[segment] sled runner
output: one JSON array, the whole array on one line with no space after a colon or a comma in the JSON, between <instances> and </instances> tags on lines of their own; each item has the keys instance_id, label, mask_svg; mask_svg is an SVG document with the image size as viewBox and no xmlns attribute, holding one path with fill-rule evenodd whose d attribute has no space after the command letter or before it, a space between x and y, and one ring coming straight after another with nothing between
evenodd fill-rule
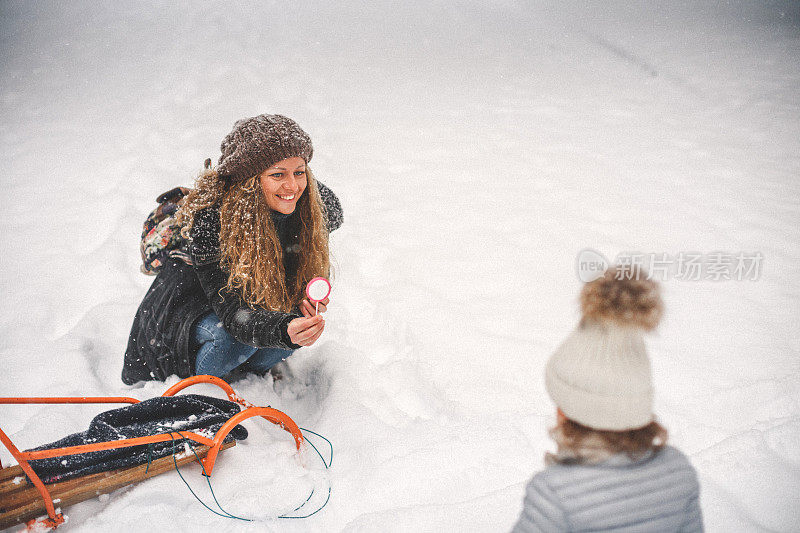
<instances>
[{"instance_id":1,"label":"sled runner","mask_svg":"<svg viewBox=\"0 0 800 533\"><path fill-rule=\"evenodd\" d=\"M236 444L229 434L239 432L246 436L246 430L236 425L250 417L261 417L283 428L293 436L297 449L301 449L303 438L301 431L290 417L276 409L255 406L237 396L228 383L216 377L205 375L191 377L178 382L164 393L161 398L170 398L189 386L200 383L208 383L220 387L241 410L225 420L212 436L204 435L205 431L175 430L131 438L109 439L105 441L62 447L45 447L21 452L0 428L0 439L19 464L3 468L0 464L0 530L26 522L29 528L40 525L47 529L56 527L65 521L61 507L84 501L167 471L192 461L200 460L206 476L211 476L218 453ZM43 460L118 449L147 445L147 463L75 476L51 471L40 476L31 465L31 461L39 461L35 466L42 471L38 465L47 462ZM0 398L0 404L122 403L141 406L145 403L131 397L29 397L25 398ZM176 442L178 452L150 460L150 448L159 446L163 456L165 446L175 450ZM46 513L48 517L37 523L35 519ZM196 444L192 447L182 444L189 441ZM120 461L120 457L112 457L111 463ZM114 413L109 411L98 416Z\"/></svg>"}]
</instances>

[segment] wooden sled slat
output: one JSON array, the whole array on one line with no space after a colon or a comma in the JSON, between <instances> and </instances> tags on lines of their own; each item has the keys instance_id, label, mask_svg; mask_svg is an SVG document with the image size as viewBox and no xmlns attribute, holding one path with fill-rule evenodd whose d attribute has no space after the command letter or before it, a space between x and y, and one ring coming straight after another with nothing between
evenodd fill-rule
<instances>
[{"instance_id":1,"label":"wooden sled slat","mask_svg":"<svg viewBox=\"0 0 800 533\"><path fill-rule=\"evenodd\" d=\"M20 466L16 465L3 469L0 473L3 476L0 481L0 513L5 506L6 508L6 503L13 493L24 490L28 487L34 487L26 481L24 472Z\"/></svg>"},{"instance_id":2,"label":"wooden sled slat","mask_svg":"<svg viewBox=\"0 0 800 533\"><path fill-rule=\"evenodd\" d=\"M65 481L46 485L52 497L56 507L64 507L90 499L128 485L160 474L175 468L175 461L180 466L196 460L194 453L185 453L182 444L174 461L172 455L153 460L148 468L146 464L83 476ZM19 524L46 514L45 504L36 488L25 479L21 466L15 465L0 470L0 530ZM194 448L198 457L205 457L209 450L208 446L201 445ZM221 449L228 449L237 443L233 441L222 444ZM19 476L23 479L14 482Z\"/></svg>"},{"instance_id":3,"label":"wooden sled slat","mask_svg":"<svg viewBox=\"0 0 800 533\"><path fill-rule=\"evenodd\" d=\"M8 480L20 476L24 475L22 469L19 465L16 465L0 469L0 486ZM0 494L2 494L3 490L0 490Z\"/></svg>"}]
</instances>

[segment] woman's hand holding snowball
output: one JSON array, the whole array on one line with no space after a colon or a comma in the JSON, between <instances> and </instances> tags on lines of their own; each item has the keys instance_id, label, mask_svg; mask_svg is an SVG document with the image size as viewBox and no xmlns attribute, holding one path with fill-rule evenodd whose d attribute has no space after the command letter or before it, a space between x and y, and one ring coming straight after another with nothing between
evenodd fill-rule
<instances>
[{"instance_id":1,"label":"woman's hand holding snowball","mask_svg":"<svg viewBox=\"0 0 800 533\"><path fill-rule=\"evenodd\" d=\"M311 346L320 336L324 330L325 322L320 313L326 312L329 299L326 297L315 305L305 298L301 303L300 309L305 317L295 319L290 322L288 328L288 333L293 343L303 346Z\"/></svg>"},{"instance_id":2,"label":"woman's hand holding snowball","mask_svg":"<svg viewBox=\"0 0 800 533\"><path fill-rule=\"evenodd\" d=\"M295 344L302 346L309 346L313 345L323 332L325 325L324 319L319 314L315 316L306 316L302 318L293 319L289 324L287 330L291 341ZM306 313L305 308L302 312Z\"/></svg>"}]
</instances>

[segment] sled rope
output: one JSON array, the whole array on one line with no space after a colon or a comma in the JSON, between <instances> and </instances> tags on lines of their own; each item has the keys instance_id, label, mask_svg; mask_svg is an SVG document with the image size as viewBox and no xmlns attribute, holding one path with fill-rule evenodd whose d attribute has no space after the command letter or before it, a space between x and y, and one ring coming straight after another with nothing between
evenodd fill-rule
<instances>
[{"instance_id":1,"label":"sled rope","mask_svg":"<svg viewBox=\"0 0 800 533\"><path fill-rule=\"evenodd\" d=\"M301 430L315 435L321 438L327 442L329 446L330 453L328 462L326 462L324 458L315 445L311 441L306 438L305 441L309 443L322 461L326 469L330 468L332 464L333 454L333 447L331 441L325 437L313 431L304 428L300 428ZM288 516L288 513L279 516L279 518L290 519L303 519L314 515L321 511L329 502L331 495L331 487L329 483L327 497L324 503L317 509L311 513L303 516ZM300 509L309 501L315 491L312 488L312 492L305 502L290 512L294 512Z\"/></svg>"},{"instance_id":2,"label":"sled rope","mask_svg":"<svg viewBox=\"0 0 800 533\"><path fill-rule=\"evenodd\" d=\"M211 508L199 498L185 479L179 469L176 458L175 439L170 433L172 440L172 447L173 451L172 455L175 468L181 479L195 498L207 509L214 514L222 517L250 521L250 520L232 515L224 511L220 506L220 508L225 514L220 513ZM197 455L193 446L189 446L203 469L203 475L207 476L204 466ZM210 481L209 486L210 488Z\"/></svg>"},{"instance_id":3,"label":"sled rope","mask_svg":"<svg viewBox=\"0 0 800 533\"><path fill-rule=\"evenodd\" d=\"M202 470L202 474L205 478L214 501L221 512L216 511L207 505L194 491L182 474L176 460L176 456L177 452L175 446L176 438L170 434L172 441L172 454L174 466L179 476L190 492L201 505L214 514L221 517L235 519L243 521L253 521L252 519L236 516L226 511L221 505L217 499L210 481L210 477L206 472L205 468L191 443L189 446L197 461L201 466ZM290 519L300 519L307 518L321 511L329 502L331 495L331 487L329 483L327 497L324 503L314 511L306 515L300 516L291 516L288 514L298 511L308 503L315 493L315 489L312 488L311 492L304 502L292 510L278 516L277 518ZM327 461L314 444L309 439L304 440L310 444L321 460L326 469L330 468L332 464L333 454L333 447L331 441L325 437L313 431L300 427L301 431L310 433L319 437L327 442L330 451L329 460ZM179 435L184 436L178 431L174 431ZM182 442L186 443L189 441L185 439Z\"/></svg>"}]
</instances>

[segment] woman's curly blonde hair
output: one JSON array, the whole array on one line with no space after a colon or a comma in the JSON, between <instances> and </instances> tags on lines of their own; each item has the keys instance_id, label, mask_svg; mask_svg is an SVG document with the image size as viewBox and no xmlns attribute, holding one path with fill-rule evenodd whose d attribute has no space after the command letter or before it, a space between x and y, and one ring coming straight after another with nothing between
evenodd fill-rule
<instances>
[{"instance_id":1,"label":"woman's curly blonde hair","mask_svg":"<svg viewBox=\"0 0 800 533\"><path fill-rule=\"evenodd\" d=\"M221 227L220 236L221 266L229 274L226 289L239 294L249 306L288 312L302 301L306 282L318 276L328 277L330 272L327 228L319 189L311 171L306 166L307 186L296 205L295 214L292 218L292 232L297 235L297 242L292 244L298 256L296 275L287 275L284 266L284 256L287 251L282 249L258 175L232 185L223 179L212 169L206 169L197 178L195 187L185 199L177 215L178 223L182 225L182 235L189 238L196 214L204 208L219 206Z\"/></svg>"}]
</instances>

